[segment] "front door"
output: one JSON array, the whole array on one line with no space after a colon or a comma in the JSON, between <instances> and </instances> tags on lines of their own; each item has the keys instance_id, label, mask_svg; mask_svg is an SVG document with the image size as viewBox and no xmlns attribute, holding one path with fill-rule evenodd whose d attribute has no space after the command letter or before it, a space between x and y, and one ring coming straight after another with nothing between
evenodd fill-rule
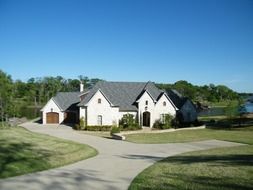
<instances>
[{"instance_id":1,"label":"front door","mask_svg":"<svg viewBox=\"0 0 253 190\"><path fill-rule=\"evenodd\" d=\"M150 112L147 112L147 111L143 113L143 126L150 127Z\"/></svg>"}]
</instances>

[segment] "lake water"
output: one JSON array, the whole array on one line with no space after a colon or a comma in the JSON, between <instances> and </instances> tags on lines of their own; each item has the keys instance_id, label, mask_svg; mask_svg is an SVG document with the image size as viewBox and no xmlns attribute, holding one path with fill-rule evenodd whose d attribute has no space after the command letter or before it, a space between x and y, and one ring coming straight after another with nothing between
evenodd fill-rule
<instances>
[{"instance_id":1,"label":"lake water","mask_svg":"<svg viewBox=\"0 0 253 190\"><path fill-rule=\"evenodd\" d=\"M198 116L218 116L225 115L225 111L226 107L215 107L205 110L203 110L198 113ZM242 110L246 110L243 112L249 113L253 113L253 103L248 103L248 102L246 103L241 107L245 108Z\"/></svg>"},{"instance_id":2,"label":"lake water","mask_svg":"<svg viewBox=\"0 0 253 190\"><path fill-rule=\"evenodd\" d=\"M223 107L215 107L211 108L208 109L204 110L203 110L198 113L198 116L220 116L225 114L225 108Z\"/></svg>"}]
</instances>

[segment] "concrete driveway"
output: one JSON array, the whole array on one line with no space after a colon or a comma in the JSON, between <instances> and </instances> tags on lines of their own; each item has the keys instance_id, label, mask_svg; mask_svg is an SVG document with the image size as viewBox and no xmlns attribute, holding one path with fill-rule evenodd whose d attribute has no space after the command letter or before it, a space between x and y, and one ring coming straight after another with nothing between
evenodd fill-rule
<instances>
[{"instance_id":1,"label":"concrete driveway","mask_svg":"<svg viewBox=\"0 0 253 190\"><path fill-rule=\"evenodd\" d=\"M0 190L12 190L16 189L35 190L50 189L57 190L82 190L97 189L110 190L127 189L134 177L143 170L157 161L166 157L190 151L210 149L210 148L223 147L237 146L242 144L215 140L187 143L153 144L137 144L87 135L79 133L66 126L45 126L33 123L26 123L22 126L32 131L41 133L90 145L98 150L99 154L95 157L69 165L63 167L16 177L0 180Z\"/></svg>"}]
</instances>

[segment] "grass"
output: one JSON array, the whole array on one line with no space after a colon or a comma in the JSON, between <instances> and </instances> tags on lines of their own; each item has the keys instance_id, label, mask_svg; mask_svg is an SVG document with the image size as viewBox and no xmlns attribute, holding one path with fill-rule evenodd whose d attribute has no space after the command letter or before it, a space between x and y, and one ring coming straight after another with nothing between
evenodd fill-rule
<instances>
[{"instance_id":1,"label":"grass","mask_svg":"<svg viewBox=\"0 0 253 190\"><path fill-rule=\"evenodd\" d=\"M231 130L219 130L205 129L190 131L182 131L164 134L151 134L156 136L155 137L147 136L140 141L145 142L150 142L154 143L163 142L183 142L210 139L217 139L250 144L243 146L211 149L211 150L198 151L186 153L167 158L161 161L156 163L139 174L133 181L129 188L131 190L140 189L159 190L163 189L180 190L193 190L197 189L210 190L248 190L253 189L253 130L253 126L243 128L239 128ZM136 136L129 137L141 142L135 138ZM146 139L151 138L150 141Z\"/></svg>"},{"instance_id":2,"label":"grass","mask_svg":"<svg viewBox=\"0 0 253 190\"><path fill-rule=\"evenodd\" d=\"M97 151L89 146L77 143L70 141L60 139L46 135L39 134L31 132L21 127L0 127L0 178L4 178L14 176L25 174L57 167L76 162L96 155Z\"/></svg>"},{"instance_id":3,"label":"grass","mask_svg":"<svg viewBox=\"0 0 253 190\"><path fill-rule=\"evenodd\" d=\"M208 103L212 106L210 107L226 107L230 104L238 104L238 100L233 100L231 101L223 101Z\"/></svg>"},{"instance_id":4,"label":"grass","mask_svg":"<svg viewBox=\"0 0 253 190\"><path fill-rule=\"evenodd\" d=\"M184 142L188 142L206 140L214 139L221 140L244 143L253 145L253 126L244 128L226 129L207 129L185 130L173 132L161 133L154 133L134 134L126 135L126 140L131 142L138 143L148 143L152 144L157 143L167 143Z\"/></svg>"},{"instance_id":5,"label":"grass","mask_svg":"<svg viewBox=\"0 0 253 190\"><path fill-rule=\"evenodd\" d=\"M203 151L190 152L172 157L169 157L151 166L138 175L133 181L129 188L131 190L143 189L156 190L166 189L175 190L193 190L197 189L208 190L248 190L253 189L253 145L246 145L248 146L243 146L227 148L222 148Z\"/></svg>"}]
</instances>

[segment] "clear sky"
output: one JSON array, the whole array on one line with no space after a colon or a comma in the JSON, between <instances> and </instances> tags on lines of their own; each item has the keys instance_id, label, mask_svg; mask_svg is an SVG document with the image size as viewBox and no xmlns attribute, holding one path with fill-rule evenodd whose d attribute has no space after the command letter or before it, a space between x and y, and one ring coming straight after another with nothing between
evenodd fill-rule
<instances>
[{"instance_id":1,"label":"clear sky","mask_svg":"<svg viewBox=\"0 0 253 190\"><path fill-rule=\"evenodd\" d=\"M11 75L13 79L20 79L25 81L32 77L55 76L60 75L67 78L76 78L80 75L114 81L152 81L156 82L173 83L179 80L186 80L196 85L200 85L212 83L217 84L224 84L239 92L253 92L253 0L123 0L0 0L0 69Z\"/></svg>"}]
</instances>

